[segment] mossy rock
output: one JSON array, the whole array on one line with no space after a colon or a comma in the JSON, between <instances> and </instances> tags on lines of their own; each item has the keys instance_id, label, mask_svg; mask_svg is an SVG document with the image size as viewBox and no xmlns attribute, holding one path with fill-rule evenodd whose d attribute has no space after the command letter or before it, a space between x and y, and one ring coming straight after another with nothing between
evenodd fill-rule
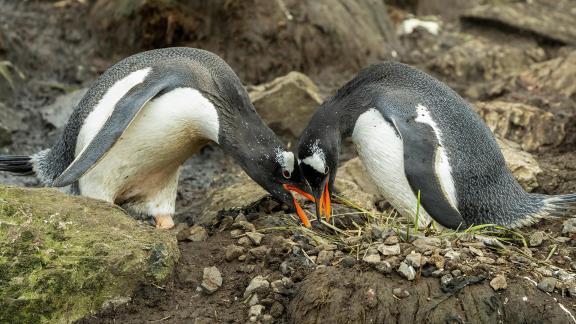
<instances>
[{"instance_id":1,"label":"mossy rock","mask_svg":"<svg viewBox=\"0 0 576 324\"><path fill-rule=\"evenodd\" d=\"M142 224L131 218L118 207L99 201L82 197L69 196L52 189L28 189L0 186L0 323L69 323L105 308L129 301L137 288L144 284L160 285L170 278L180 253L173 233L157 230L147 224Z\"/></svg>"}]
</instances>

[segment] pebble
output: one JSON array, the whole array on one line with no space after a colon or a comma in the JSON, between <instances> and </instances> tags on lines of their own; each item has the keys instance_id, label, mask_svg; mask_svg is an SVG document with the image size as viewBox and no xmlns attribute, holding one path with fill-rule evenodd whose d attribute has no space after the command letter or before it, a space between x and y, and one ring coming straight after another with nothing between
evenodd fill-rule
<instances>
[{"instance_id":1,"label":"pebble","mask_svg":"<svg viewBox=\"0 0 576 324\"><path fill-rule=\"evenodd\" d=\"M451 282L453 280L453 276L450 274L445 274L440 278L440 282L442 286L444 286Z\"/></svg>"},{"instance_id":2,"label":"pebble","mask_svg":"<svg viewBox=\"0 0 576 324\"><path fill-rule=\"evenodd\" d=\"M371 264L376 264L380 262L381 260L380 255L376 254L377 255L366 255L363 259L364 262Z\"/></svg>"},{"instance_id":3,"label":"pebble","mask_svg":"<svg viewBox=\"0 0 576 324\"><path fill-rule=\"evenodd\" d=\"M284 311L284 307L281 302L275 301L272 305L270 309L270 315L276 318L280 317L283 313Z\"/></svg>"},{"instance_id":4,"label":"pebble","mask_svg":"<svg viewBox=\"0 0 576 324\"><path fill-rule=\"evenodd\" d=\"M421 237L412 242L412 244L417 247L425 250L431 248L429 247L434 247L439 248L442 246L442 242L439 238L431 237Z\"/></svg>"},{"instance_id":5,"label":"pebble","mask_svg":"<svg viewBox=\"0 0 576 324\"><path fill-rule=\"evenodd\" d=\"M385 256L391 256L398 255L401 253L401 249L399 244L389 245L384 244L380 244L376 247L380 253Z\"/></svg>"},{"instance_id":6,"label":"pebble","mask_svg":"<svg viewBox=\"0 0 576 324\"><path fill-rule=\"evenodd\" d=\"M532 247L537 247L541 245L544 239L544 232L540 231L535 231L529 238L529 245Z\"/></svg>"},{"instance_id":7,"label":"pebble","mask_svg":"<svg viewBox=\"0 0 576 324\"><path fill-rule=\"evenodd\" d=\"M334 256L334 252L329 250L323 250L318 253L316 264L328 265L333 258Z\"/></svg>"},{"instance_id":8,"label":"pebble","mask_svg":"<svg viewBox=\"0 0 576 324\"><path fill-rule=\"evenodd\" d=\"M189 228L188 224L184 223L179 223L174 227L173 231L177 233L177 239L178 241L182 241L186 240L189 234Z\"/></svg>"},{"instance_id":9,"label":"pebble","mask_svg":"<svg viewBox=\"0 0 576 324\"><path fill-rule=\"evenodd\" d=\"M238 257L238 261L242 261L241 262L246 260L247 256L245 255L241 255Z\"/></svg>"},{"instance_id":10,"label":"pebble","mask_svg":"<svg viewBox=\"0 0 576 324\"><path fill-rule=\"evenodd\" d=\"M371 233L373 238L376 239L382 238L382 236L384 232L384 228L380 226L376 225L372 225L371 229Z\"/></svg>"},{"instance_id":11,"label":"pebble","mask_svg":"<svg viewBox=\"0 0 576 324\"><path fill-rule=\"evenodd\" d=\"M570 296L570 297L575 298L576 298L576 285L569 285L567 289Z\"/></svg>"},{"instance_id":12,"label":"pebble","mask_svg":"<svg viewBox=\"0 0 576 324\"><path fill-rule=\"evenodd\" d=\"M571 238L569 237L560 236L553 239L558 243L565 243L571 240Z\"/></svg>"},{"instance_id":13,"label":"pebble","mask_svg":"<svg viewBox=\"0 0 576 324\"><path fill-rule=\"evenodd\" d=\"M242 221L246 222L248 221L246 217L243 213L239 213L234 220L235 223L238 224Z\"/></svg>"},{"instance_id":14,"label":"pebble","mask_svg":"<svg viewBox=\"0 0 576 324\"><path fill-rule=\"evenodd\" d=\"M393 290L393 295L399 298L405 298L410 296L410 293L406 290L402 288L396 288L394 289Z\"/></svg>"},{"instance_id":15,"label":"pebble","mask_svg":"<svg viewBox=\"0 0 576 324\"><path fill-rule=\"evenodd\" d=\"M384 244L389 245L399 244L399 240L398 236L394 235L388 237L384 240Z\"/></svg>"},{"instance_id":16,"label":"pebble","mask_svg":"<svg viewBox=\"0 0 576 324\"><path fill-rule=\"evenodd\" d=\"M506 277L503 275L499 275L495 277L490 281L490 285L495 291L502 290L503 290L507 288L507 284Z\"/></svg>"},{"instance_id":17,"label":"pebble","mask_svg":"<svg viewBox=\"0 0 576 324\"><path fill-rule=\"evenodd\" d=\"M283 275L290 275L295 269L289 265L288 261L283 261L280 265L280 270Z\"/></svg>"},{"instance_id":18,"label":"pebble","mask_svg":"<svg viewBox=\"0 0 576 324\"><path fill-rule=\"evenodd\" d=\"M251 241L254 245L260 245L262 240L264 236L265 235L257 232L247 232L246 235Z\"/></svg>"},{"instance_id":19,"label":"pebble","mask_svg":"<svg viewBox=\"0 0 576 324\"><path fill-rule=\"evenodd\" d=\"M243 231L239 229L235 229L231 231L230 232L232 238L237 238L241 236L242 234L243 236Z\"/></svg>"},{"instance_id":20,"label":"pebble","mask_svg":"<svg viewBox=\"0 0 576 324\"><path fill-rule=\"evenodd\" d=\"M393 268L392 267L390 263L386 261L381 261L381 262L374 264L374 268L379 272L383 274L389 274L391 273Z\"/></svg>"},{"instance_id":21,"label":"pebble","mask_svg":"<svg viewBox=\"0 0 576 324\"><path fill-rule=\"evenodd\" d=\"M358 244L362 241L362 237L360 236L350 236L352 237L347 237L343 239L343 241L346 245L350 245L353 246Z\"/></svg>"},{"instance_id":22,"label":"pebble","mask_svg":"<svg viewBox=\"0 0 576 324\"><path fill-rule=\"evenodd\" d=\"M243 228L245 232L255 232L256 230L255 226L251 223L247 221L240 221L236 223Z\"/></svg>"},{"instance_id":23,"label":"pebble","mask_svg":"<svg viewBox=\"0 0 576 324\"><path fill-rule=\"evenodd\" d=\"M402 262L397 270L399 274L408 280L410 280L410 281L415 279L416 275L415 269L411 266L407 264L404 262Z\"/></svg>"},{"instance_id":24,"label":"pebble","mask_svg":"<svg viewBox=\"0 0 576 324\"><path fill-rule=\"evenodd\" d=\"M318 249L321 251L336 251L338 248L338 246L334 244L322 244L318 246Z\"/></svg>"},{"instance_id":25,"label":"pebble","mask_svg":"<svg viewBox=\"0 0 576 324\"><path fill-rule=\"evenodd\" d=\"M250 307L249 314L250 317L257 317L262 314L262 311L266 308L262 305L258 304Z\"/></svg>"},{"instance_id":26,"label":"pebble","mask_svg":"<svg viewBox=\"0 0 576 324\"><path fill-rule=\"evenodd\" d=\"M455 277L460 277L462 275L462 271L458 269L454 269L456 270L451 271L452 276Z\"/></svg>"},{"instance_id":27,"label":"pebble","mask_svg":"<svg viewBox=\"0 0 576 324\"><path fill-rule=\"evenodd\" d=\"M551 293L554 291L557 281L558 280L552 277L544 277L537 285L537 287L541 290L545 292Z\"/></svg>"},{"instance_id":28,"label":"pebble","mask_svg":"<svg viewBox=\"0 0 576 324\"><path fill-rule=\"evenodd\" d=\"M444 272L444 270L443 269L439 269L437 270L436 270L432 272L432 276L438 278L442 276Z\"/></svg>"},{"instance_id":29,"label":"pebble","mask_svg":"<svg viewBox=\"0 0 576 324\"><path fill-rule=\"evenodd\" d=\"M187 238L188 241L196 242L200 242L204 241L208 238L208 234L205 228L204 227L195 225L189 229L189 234Z\"/></svg>"},{"instance_id":30,"label":"pebble","mask_svg":"<svg viewBox=\"0 0 576 324\"><path fill-rule=\"evenodd\" d=\"M222 285L222 277L220 272L217 267L211 266L213 267L208 267L204 268L203 275L203 280L201 286L207 294L211 294L218 290Z\"/></svg>"},{"instance_id":31,"label":"pebble","mask_svg":"<svg viewBox=\"0 0 576 324\"><path fill-rule=\"evenodd\" d=\"M444 256L445 258L453 261L458 261L460 258L460 253L455 251L451 249L444 254Z\"/></svg>"},{"instance_id":32,"label":"pebble","mask_svg":"<svg viewBox=\"0 0 576 324\"><path fill-rule=\"evenodd\" d=\"M268 247L264 245L262 246L256 247L251 249L248 251L249 255L250 255L256 259L260 260L264 258L268 252Z\"/></svg>"},{"instance_id":33,"label":"pebble","mask_svg":"<svg viewBox=\"0 0 576 324\"><path fill-rule=\"evenodd\" d=\"M553 275L553 271L545 267L539 267L534 270L544 276L548 277L552 277Z\"/></svg>"},{"instance_id":34,"label":"pebble","mask_svg":"<svg viewBox=\"0 0 576 324\"><path fill-rule=\"evenodd\" d=\"M435 254L429 257L429 263L431 263L435 265L437 269L444 269L445 264L445 260L444 257L443 257L438 254Z\"/></svg>"},{"instance_id":35,"label":"pebble","mask_svg":"<svg viewBox=\"0 0 576 324\"><path fill-rule=\"evenodd\" d=\"M427 263L426 262L425 258L423 258L421 253L415 253L413 250L412 253L408 254L405 259L404 262L411 266L415 268L420 268L423 264Z\"/></svg>"},{"instance_id":36,"label":"pebble","mask_svg":"<svg viewBox=\"0 0 576 324\"><path fill-rule=\"evenodd\" d=\"M563 227L562 232L563 234L567 233L572 234L576 233L576 218L569 218L563 222Z\"/></svg>"},{"instance_id":37,"label":"pebble","mask_svg":"<svg viewBox=\"0 0 576 324\"><path fill-rule=\"evenodd\" d=\"M356 264L356 259L350 256L346 256L342 258L341 263L344 267L348 268L354 266L352 265Z\"/></svg>"},{"instance_id":38,"label":"pebble","mask_svg":"<svg viewBox=\"0 0 576 324\"><path fill-rule=\"evenodd\" d=\"M225 260L229 262L235 260L244 253L244 249L240 246L234 245L230 245L225 248Z\"/></svg>"},{"instance_id":39,"label":"pebble","mask_svg":"<svg viewBox=\"0 0 576 324\"><path fill-rule=\"evenodd\" d=\"M281 280L276 280L271 283L272 292L273 291L280 294L285 295L286 295L290 292L288 288L285 286L283 281Z\"/></svg>"},{"instance_id":40,"label":"pebble","mask_svg":"<svg viewBox=\"0 0 576 324\"><path fill-rule=\"evenodd\" d=\"M247 248L252 246L252 242L249 237L245 236L243 236L238 239L237 244L241 246L247 247Z\"/></svg>"},{"instance_id":41,"label":"pebble","mask_svg":"<svg viewBox=\"0 0 576 324\"><path fill-rule=\"evenodd\" d=\"M481 262L481 263L488 264L494 264L496 262L493 258L487 257L477 257L477 260Z\"/></svg>"},{"instance_id":42,"label":"pebble","mask_svg":"<svg viewBox=\"0 0 576 324\"><path fill-rule=\"evenodd\" d=\"M269 281L267 280L262 276L255 276L251 281L246 289L244 293L244 298L246 298L252 294L253 293L265 292L269 289L270 285Z\"/></svg>"},{"instance_id":43,"label":"pebble","mask_svg":"<svg viewBox=\"0 0 576 324\"><path fill-rule=\"evenodd\" d=\"M254 293L250 299L248 304L250 305L248 306L253 306L259 303L258 293Z\"/></svg>"},{"instance_id":44,"label":"pebble","mask_svg":"<svg viewBox=\"0 0 576 324\"><path fill-rule=\"evenodd\" d=\"M477 256L482 257L484 256L484 254L480 249L470 246L469 249L472 253L473 254Z\"/></svg>"}]
</instances>

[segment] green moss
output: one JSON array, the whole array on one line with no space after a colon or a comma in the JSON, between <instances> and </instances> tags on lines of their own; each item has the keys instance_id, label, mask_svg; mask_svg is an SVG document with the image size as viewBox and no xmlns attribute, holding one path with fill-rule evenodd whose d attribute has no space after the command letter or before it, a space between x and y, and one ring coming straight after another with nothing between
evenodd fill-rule
<instances>
[{"instance_id":1,"label":"green moss","mask_svg":"<svg viewBox=\"0 0 576 324\"><path fill-rule=\"evenodd\" d=\"M140 284L150 282L161 284L169 277L178 258L178 250L175 238L168 232L154 230L149 226L140 224L129 217L117 207L81 197L71 197L53 190L42 189L38 190L0 187L0 323L35 322L66 323L76 320L96 311L113 300L126 300Z\"/></svg>"}]
</instances>

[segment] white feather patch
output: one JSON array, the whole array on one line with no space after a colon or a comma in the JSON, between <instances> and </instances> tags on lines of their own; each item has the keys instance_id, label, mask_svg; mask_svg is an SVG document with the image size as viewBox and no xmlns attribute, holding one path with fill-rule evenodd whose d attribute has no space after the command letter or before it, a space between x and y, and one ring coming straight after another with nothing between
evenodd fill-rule
<instances>
[{"instance_id":1,"label":"white feather patch","mask_svg":"<svg viewBox=\"0 0 576 324\"><path fill-rule=\"evenodd\" d=\"M428 109L420 103L416 106L417 112L417 116L415 121L421 123L431 126L440 145L436 152L435 161L435 172L440 184L445 197L447 197L450 204L454 209L458 210L456 192L448 157L443 146L442 133L436 122L432 118Z\"/></svg>"},{"instance_id":2,"label":"white feather patch","mask_svg":"<svg viewBox=\"0 0 576 324\"><path fill-rule=\"evenodd\" d=\"M294 165L295 158L293 153L291 152L281 150L283 149L278 148L276 152L276 162L281 165L281 167L285 170L290 171L288 172L293 173L294 169Z\"/></svg>"},{"instance_id":3,"label":"white feather patch","mask_svg":"<svg viewBox=\"0 0 576 324\"><path fill-rule=\"evenodd\" d=\"M301 163L304 163L311 167L321 174L324 174L326 170L326 164L325 155L323 151L319 146L319 140L315 141L310 147L311 155L303 159L302 159Z\"/></svg>"}]
</instances>

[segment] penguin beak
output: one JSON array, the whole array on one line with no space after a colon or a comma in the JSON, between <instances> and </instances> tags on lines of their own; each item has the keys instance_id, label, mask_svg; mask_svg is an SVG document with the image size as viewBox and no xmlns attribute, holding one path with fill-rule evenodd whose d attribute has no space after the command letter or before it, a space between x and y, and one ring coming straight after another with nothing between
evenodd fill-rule
<instances>
[{"instance_id":1,"label":"penguin beak","mask_svg":"<svg viewBox=\"0 0 576 324\"><path fill-rule=\"evenodd\" d=\"M317 219L323 216L329 222L331 215L331 202L329 189L328 185L328 181L329 177L327 176L323 182L323 185L321 186L319 191L315 192L316 212Z\"/></svg>"},{"instance_id":2,"label":"penguin beak","mask_svg":"<svg viewBox=\"0 0 576 324\"><path fill-rule=\"evenodd\" d=\"M298 202L294 194L292 194L293 200L294 205L296 209L296 211L301 221L305 227L310 228L311 226L310 222L308 218ZM284 189L292 193L294 192L299 194L312 201L315 202L315 200L313 196L302 190L297 187L287 184L283 184Z\"/></svg>"}]
</instances>

